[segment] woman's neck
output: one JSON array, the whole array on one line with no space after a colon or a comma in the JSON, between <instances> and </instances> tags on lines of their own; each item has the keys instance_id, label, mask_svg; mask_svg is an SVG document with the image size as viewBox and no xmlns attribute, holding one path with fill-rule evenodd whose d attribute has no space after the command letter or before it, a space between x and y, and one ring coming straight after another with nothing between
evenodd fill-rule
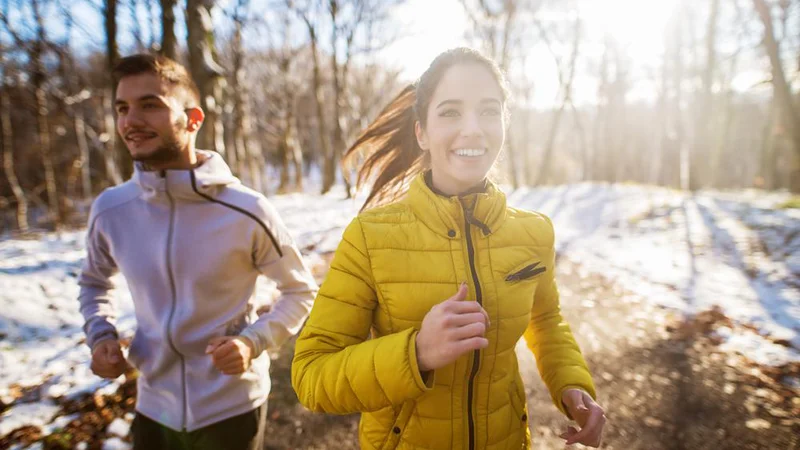
<instances>
[{"instance_id":1,"label":"woman's neck","mask_svg":"<svg viewBox=\"0 0 800 450\"><path fill-rule=\"evenodd\" d=\"M424 175L427 186L436 194L443 197L462 196L475 193L485 192L487 185L486 177L474 185L463 189L449 187L449 188L438 185L434 182L432 171L428 170Z\"/></svg>"}]
</instances>

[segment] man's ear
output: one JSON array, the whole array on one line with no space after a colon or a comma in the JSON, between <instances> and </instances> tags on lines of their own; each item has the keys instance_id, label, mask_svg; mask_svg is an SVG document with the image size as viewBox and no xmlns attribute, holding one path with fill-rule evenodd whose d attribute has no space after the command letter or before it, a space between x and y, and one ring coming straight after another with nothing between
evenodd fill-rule
<instances>
[{"instance_id":1,"label":"man's ear","mask_svg":"<svg viewBox=\"0 0 800 450\"><path fill-rule=\"evenodd\" d=\"M199 130L203 123L205 115L202 109L198 106L191 108L187 108L185 111L187 115L187 129L191 132L195 132Z\"/></svg>"},{"instance_id":2,"label":"man's ear","mask_svg":"<svg viewBox=\"0 0 800 450\"><path fill-rule=\"evenodd\" d=\"M416 120L415 125L415 133L419 147L424 151L428 151L428 137L420 122Z\"/></svg>"}]
</instances>

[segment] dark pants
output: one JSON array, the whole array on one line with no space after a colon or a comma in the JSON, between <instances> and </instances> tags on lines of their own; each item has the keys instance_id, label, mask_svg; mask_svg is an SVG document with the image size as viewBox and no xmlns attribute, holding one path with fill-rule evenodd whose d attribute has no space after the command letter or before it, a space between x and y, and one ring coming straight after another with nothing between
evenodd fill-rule
<instances>
[{"instance_id":1,"label":"dark pants","mask_svg":"<svg viewBox=\"0 0 800 450\"><path fill-rule=\"evenodd\" d=\"M227 419L190 432L173 430L160 424L138 412L136 414L131 428L134 450L262 450L267 410L267 403L252 411L236 416Z\"/></svg>"}]
</instances>

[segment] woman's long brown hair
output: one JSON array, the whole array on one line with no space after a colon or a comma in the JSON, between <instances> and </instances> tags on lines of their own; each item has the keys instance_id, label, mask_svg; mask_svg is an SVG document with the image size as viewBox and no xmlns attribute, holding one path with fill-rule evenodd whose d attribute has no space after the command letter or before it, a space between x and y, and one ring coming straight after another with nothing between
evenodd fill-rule
<instances>
[{"instance_id":1,"label":"woman's long brown hair","mask_svg":"<svg viewBox=\"0 0 800 450\"><path fill-rule=\"evenodd\" d=\"M357 188L359 189L372 180L372 188L361 210L382 205L396 200L406 192L409 183L417 173L427 168L428 162L427 154L419 147L415 133L415 124L418 120L424 129L426 125L427 111L433 94L444 73L454 65L462 63L474 63L486 68L493 74L503 94L504 106L508 95L505 78L495 62L472 49L462 47L446 51L435 58L429 67L416 83L408 86L383 109L377 117L346 152L342 161L342 165L356 165L359 158L365 158L358 169Z\"/></svg>"}]
</instances>

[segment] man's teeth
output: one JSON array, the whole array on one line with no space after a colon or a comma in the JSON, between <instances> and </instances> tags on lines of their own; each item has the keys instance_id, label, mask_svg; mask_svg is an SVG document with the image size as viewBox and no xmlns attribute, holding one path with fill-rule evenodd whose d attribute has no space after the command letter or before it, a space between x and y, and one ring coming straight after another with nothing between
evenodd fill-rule
<instances>
[{"instance_id":1,"label":"man's teeth","mask_svg":"<svg viewBox=\"0 0 800 450\"><path fill-rule=\"evenodd\" d=\"M143 141L151 138L155 136L154 135L146 134L136 134L134 135L130 135L128 136L128 140L132 141L137 142Z\"/></svg>"},{"instance_id":2,"label":"man's teeth","mask_svg":"<svg viewBox=\"0 0 800 450\"><path fill-rule=\"evenodd\" d=\"M454 152L459 156L475 157L484 155L486 153L486 149L459 149Z\"/></svg>"}]
</instances>

